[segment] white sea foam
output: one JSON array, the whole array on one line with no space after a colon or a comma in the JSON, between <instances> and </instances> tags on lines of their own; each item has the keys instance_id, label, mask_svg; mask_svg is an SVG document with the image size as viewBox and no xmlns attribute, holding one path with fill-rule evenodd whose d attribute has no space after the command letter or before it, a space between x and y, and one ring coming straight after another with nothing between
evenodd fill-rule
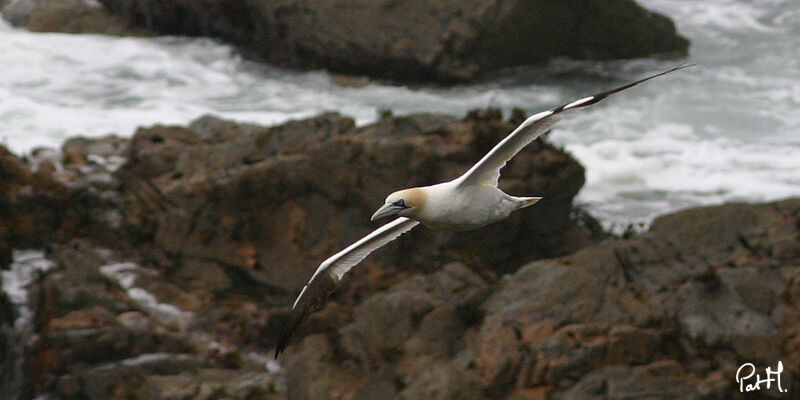
<instances>
[{"instance_id":1,"label":"white sea foam","mask_svg":"<svg viewBox=\"0 0 800 400\"><path fill-rule=\"evenodd\" d=\"M282 370L280 363L268 354L253 352L248 352L244 354L244 358L258 364L262 365L267 372L275 374Z\"/></svg>"},{"instance_id":2,"label":"white sea foam","mask_svg":"<svg viewBox=\"0 0 800 400\"><path fill-rule=\"evenodd\" d=\"M2 277L2 289L16 308L18 312L18 316L15 322L15 329L21 332L26 331L28 325L32 316L32 312L28 305L28 297L29 287L33 281L37 273L48 270L54 266L53 262L45 258L43 252L38 250L13 250L13 260L8 270L1 271Z\"/></svg>"},{"instance_id":3,"label":"white sea foam","mask_svg":"<svg viewBox=\"0 0 800 400\"><path fill-rule=\"evenodd\" d=\"M161 320L162 322L171 324L184 332L193 319L193 314L182 310L171 304L160 302L154 295L143 288L135 286L140 275L152 275L157 273L151 270L145 269L133 263L127 262L119 263L111 264L100 267L101 273L117 281L123 289L125 289L129 297L145 309Z\"/></svg>"},{"instance_id":4,"label":"white sea foam","mask_svg":"<svg viewBox=\"0 0 800 400\"><path fill-rule=\"evenodd\" d=\"M578 199L609 225L650 221L656 215L684 207L735 200L762 201L800 194L800 17L795 0L711 0L703 3L680 0L642 0L643 5L665 13L675 20L679 31L692 41L690 61L699 65L647 83L564 119L549 138L573 152L587 168L587 184ZM206 39L164 38L118 38L95 35L40 34L14 29L0 22L0 54L6 55L0 66L0 136L14 151L23 152L40 145L57 146L68 136L131 135L138 126L160 123L183 124L207 112L236 120L269 124L335 109L362 124L376 119L377 110L390 109L397 114L425 111L462 115L474 107L522 108L532 113L675 65L675 61L638 60L604 63L557 60L547 66L510 71L481 83L448 88L391 86L374 82L359 88L335 86L325 72L291 72L242 60L231 47Z\"/></svg>"}]
</instances>

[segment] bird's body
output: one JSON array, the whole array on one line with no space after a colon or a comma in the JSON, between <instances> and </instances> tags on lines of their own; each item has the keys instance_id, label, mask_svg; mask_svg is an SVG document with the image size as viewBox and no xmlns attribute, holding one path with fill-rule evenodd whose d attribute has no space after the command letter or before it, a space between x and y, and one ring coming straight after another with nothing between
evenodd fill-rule
<instances>
[{"instance_id":1,"label":"bird's body","mask_svg":"<svg viewBox=\"0 0 800 400\"><path fill-rule=\"evenodd\" d=\"M453 231L464 231L473 230L491 223L505 219L514 211L532 204L537 198L527 198L515 197L507 194L495 186L480 184L465 184L457 179L435 185L413 189L421 192L418 196L425 196L425 206L417 213L413 215L414 219L427 226L435 229Z\"/></svg>"},{"instance_id":2,"label":"bird's body","mask_svg":"<svg viewBox=\"0 0 800 400\"><path fill-rule=\"evenodd\" d=\"M293 305L289 320L284 327L278 340L275 357L285 348L293 331L315 307L322 304L345 273L372 252L420 224L436 229L455 231L468 231L507 218L512 212L536 203L540 197L517 197L506 194L497 187L501 168L524 147L553 126L564 113L591 105L611 95L651 79L688 66L683 65L604 92L578 99L529 117L464 174L454 180L429 186L404 189L390 194L383 205L372 215L372 220L390 216L398 217L327 259L321 264L301 291Z\"/></svg>"}]
</instances>

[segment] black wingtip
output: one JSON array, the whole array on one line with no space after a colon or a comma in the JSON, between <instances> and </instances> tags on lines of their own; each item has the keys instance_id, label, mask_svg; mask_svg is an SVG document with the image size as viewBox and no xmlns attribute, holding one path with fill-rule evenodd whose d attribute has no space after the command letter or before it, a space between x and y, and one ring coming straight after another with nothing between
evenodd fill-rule
<instances>
[{"instance_id":1,"label":"black wingtip","mask_svg":"<svg viewBox=\"0 0 800 400\"><path fill-rule=\"evenodd\" d=\"M682 63L670 69L657 73L627 84L611 89L562 105L551 110L552 112L557 113L571 109L582 108L596 103L615 93L622 91L642 83L678 70L691 67L698 65L694 63Z\"/></svg>"},{"instance_id":2,"label":"black wingtip","mask_svg":"<svg viewBox=\"0 0 800 400\"><path fill-rule=\"evenodd\" d=\"M311 312L322 305L327 297L333 292L336 286L338 279L331 274L327 273L322 273L314 276L304 288L293 306L288 319L282 329L277 341L275 356L276 360L280 353L286 349L294 332L304 321Z\"/></svg>"},{"instance_id":3,"label":"black wingtip","mask_svg":"<svg viewBox=\"0 0 800 400\"><path fill-rule=\"evenodd\" d=\"M605 91L593 96L596 98L595 102L601 100L609 95L632 87L655 78L674 72L678 70L690 67L697 65L693 63L690 64L682 63L670 69L657 73L650 75L646 77L625 85L612 89Z\"/></svg>"},{"instance_id":4,"label":"black wingtip","mask_svg":"<svg viewBox=\"0 0 800 400\"><path fill-rule=\"evenodd\" d=\"M281 339L279 338L278 344L276 346L274 357L277 361L279 355L285 350L286 345L285 343L281 343Z\"/></svg>"},{"instance_id":5,"label":"black wingtip","mask_svg":"<svg viewBox=\"0 0 800 400\"><path fill-rule=\"evenodd\" d=\"M302 321L304 318L304 312L300 312L299 316L296 310L292 310L290 317L281 330L280 334L277 341L275 353L275 359L278 359L278 356L285 350L288 345L292 335L296 328Z\"/></svg>"},{"instance_id":6,"label":"black wingtip","mask_svg":"<svg viewBox=\"0 0 800 400\"><path fill-rule=\"evenodd\" d=\"M287 323L282 330L277 342L275 353L275 359L277 360L279 355L285 350L288 345L290 339L294 330L293 324L291 322L287 322Z\"/></svg>"}]
</instances>

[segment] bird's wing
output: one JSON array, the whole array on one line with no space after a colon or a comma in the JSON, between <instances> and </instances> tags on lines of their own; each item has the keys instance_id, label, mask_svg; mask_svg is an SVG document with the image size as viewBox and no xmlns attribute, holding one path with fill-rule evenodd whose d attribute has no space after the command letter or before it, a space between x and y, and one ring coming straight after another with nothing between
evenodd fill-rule
<instances>
[{"instance_id":1,"label":"bird's wing","mask_svg":"<svg viewBox=\"0 0 800 400\"><path fill-rule=\"evenodd\" d=\"M293 304L289 319L282 331L277 343L275 358L285 349L294 330L300 325L310 312L323 303L327 297L331 294L344 274L374 251L402 235L418 225L418 221L403 217L399 217L391 222L387 223L356 242L325 260L318 268L304 287Z\"/></svg>"},{"instance_id":2,"label":"bird's wing","mask_svg":"<svg viewBox=\"0 0 800 400\"><path fill-rule=\"evenodd\" d=\"M460 178L462 184L471 185L475 184L492 185L497 186L501 168L523 148L549 129L558 122L562 113L582 108L596 103L610 95L624 90L649 80L683 68L692 66L695 64L684 64L663 72L658 73L628 84L576 100L534 115L528 118L500 142Z\"/></svg>"}]
</instances>

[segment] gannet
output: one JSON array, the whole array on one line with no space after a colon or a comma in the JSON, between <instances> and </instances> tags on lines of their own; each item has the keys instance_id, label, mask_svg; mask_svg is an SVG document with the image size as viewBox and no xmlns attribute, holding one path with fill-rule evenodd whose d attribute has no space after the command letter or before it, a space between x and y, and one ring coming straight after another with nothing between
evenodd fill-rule
<instances>
[{"instance_id":1,"label":"gannet","mask_svg":"<svg viewBox=\"0 0 800 400\"><path fill-rule=\"evenodd\" d=\"M374 251L409 231L421 223L435 229L458 231L472 230L507 218L512 212L535 204L542 197L517 197L507 194L498 188L500 171L519 151L553 126L565 112L580 109L596 103L610 95L671 72L695 65L691 64L678 66L625 85L575 100L536 114L528 118L501 141L464 174L453 180L429 186L404 189L390 194L383 205L370 217L372 221L391 216L398 216L394 220L378 228L366 236L323 261L303 288L293 304L289 319L283 328L277 342L275 358L285 349L292 334L312 310L321 305L348 271Z\"/></svg>"}]
</instances>

